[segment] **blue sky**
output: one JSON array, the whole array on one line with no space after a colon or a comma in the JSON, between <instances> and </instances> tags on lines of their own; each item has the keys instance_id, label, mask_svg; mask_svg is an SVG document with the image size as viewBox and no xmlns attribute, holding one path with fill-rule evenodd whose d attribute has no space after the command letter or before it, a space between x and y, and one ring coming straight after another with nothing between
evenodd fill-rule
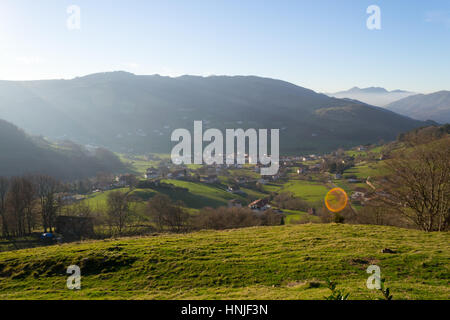
<instances>
[{"instance_id":1,"label":"blue sky","mask_svg":"<svg viewBox=\"0 0 450 320\"><path fill-rule=\"evenodd\" d=\"M124 70L139 74L156 74L175 76L185 74L204 75L256 75L281 79L321 92L332 92L353 87L382 86L388 89L403 89L426 93L450 88L450 0L411 1L403 0L329 0L325 1L213 0L38 0L0 0L0 80L71 78L97 72ZM381 30L370 30L366 28L367 7L374 4L381 8ZM72 4L81 8L81 30L70 30L65 26L69 15L66 10Z\"/></svg>"}]
</instances>

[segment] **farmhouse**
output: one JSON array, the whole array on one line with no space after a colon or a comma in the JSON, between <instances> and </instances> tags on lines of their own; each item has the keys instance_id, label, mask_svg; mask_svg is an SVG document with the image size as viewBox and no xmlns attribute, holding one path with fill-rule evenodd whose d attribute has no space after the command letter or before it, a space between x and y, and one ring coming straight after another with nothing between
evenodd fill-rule
<instances>
[{"instance_id":1,"label":"farmhouse","mask_svg":"<svg viewBox=\"0 0 450 320\"><path fill-rule=\"evenodd\" d=\"M161 174L160 173L159 171L153 168L148 168L146 171L145 178L148 179L154 179L159 178Z\"/></svg>"},{"instance_id":2,"label":"farmhouse","mask_svg":"<svg viewBox=\"0 0 450 320\"><path fill-rule=\"evenodd\" d=\"M248 207L253 210L264 211L270 208L269 201L268 199L258 199L249 204Z\"/></svg>"},{"instance_id":3,"label":"farmhouse","mask_svg":"<svg viewBox=\"0 0 450 320\"><path fill-rule=\"evenodd\" d=\"M202 178L201 181L205 183L214 184L212 183L217 183L219 180L217 176L218 175L209 175L207 176Z\"/></svg>"}]
</instances>

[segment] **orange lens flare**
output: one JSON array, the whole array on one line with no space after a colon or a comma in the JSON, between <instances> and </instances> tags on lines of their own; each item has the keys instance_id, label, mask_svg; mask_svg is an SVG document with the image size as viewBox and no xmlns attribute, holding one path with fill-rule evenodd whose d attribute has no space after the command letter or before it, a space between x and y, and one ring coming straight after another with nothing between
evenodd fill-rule
<instances>
[{"instance_id":1,"label":"orange lens flare","mask_svg":"<svg viewBox=\"0 0 450 320\"><path fill-rule=\"evenodd\" d=\"M325 198L325 204L328 209L332 212L336 213L342 211L346 206L348 201L348 197L346 193L343 189L339 188L332 188L327 194Z\"/></svg>"}]
</instances>

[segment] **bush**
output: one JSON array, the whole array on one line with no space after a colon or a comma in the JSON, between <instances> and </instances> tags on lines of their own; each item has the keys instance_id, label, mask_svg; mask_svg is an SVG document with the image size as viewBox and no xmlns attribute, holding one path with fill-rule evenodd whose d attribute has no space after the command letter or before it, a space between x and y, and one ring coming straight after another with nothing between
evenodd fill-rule
<instances>
[{"instance_id":1,"label":"bush","mask_svg":"<svg viewBox=\"0 0 450 320\"><path fill-rule=\"evenodd\" d=\"M268 210L264 212L255 212L247 208L238 208L236 207L232 208L220 207L216 209L208 208L202 209L199 214L194 217L191 222L192 228L197 230L206 229L212 229L219 230L259 226L280 225L284 222L283 215L277 213L271 210Z\"/></svg>"}]
</instances>

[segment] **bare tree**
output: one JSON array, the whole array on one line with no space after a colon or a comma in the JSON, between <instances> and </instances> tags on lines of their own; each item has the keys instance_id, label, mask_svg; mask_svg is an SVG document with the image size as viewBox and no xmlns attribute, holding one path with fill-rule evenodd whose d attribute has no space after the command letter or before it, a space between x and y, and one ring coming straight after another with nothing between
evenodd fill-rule
<instances>
[{"instance_id":1,"label":"bare tree","mask_svg":"<svg viewBox=\"0 0 450 320\"><path fill-rule=\"evenodd\" d=\"M388 174L384 179L379 181L380 188L377 192L377 199L389 207L394 209L405 217L412 221L417 227L425 231L442 231L448 229L450 220L450 139L446 138L427 145L418 146L406 154L397 154L395 158L387 161Z\"/></svg>"},{"instance_id":2,"label":"bare tree","mask_svg":"<svg viewBox=\"0 0 450 320\"><path fill-rule=\"evenodd\" d=\"M21 178L22 188L22 198L23 200L25 220L26 222L28 234L31 234L33 228L34 228L35 224L34 213L33 215L34 201L36 196L35 187L32 182L30 178L26 177Z\"/></svg>"},{"instance_id":3,"label":"bare tree","mask_svg":"<svg viewBox=\"0 0 450 320\"><path fill-rule=\"evenodd\" d=\"M9 190L9 179L5 177L0 177L0 214L2 221L2 236L7 238L8 234L8 224L6 214L6 200L7 194Z\"/></svg>"},{"instance_id":4,"label":"bare tree","mask_svg":"<svg viewBox=\"0 0 450 320\"><path fill-rule=\"evenodd\" d=\"M126 226L131 214L130 206L129 195L120 191L113 191L108 193L107 200L107 212L110 222L110 224L118 228L118 233L121 234L123 230Z\"/></svg>"},{"instance_id":5,"label":"bare tree","mask_svg":"<svg viewBox=\"0 0 450 320\"><path fill-rule=\"evenodd\" d=\"M58 203L56 195L59 185L58 181L51 177L46 175L39 175L34 177L33 176L37 194L39 199L43 227L45 232L49 231L52 232L54 226L55 220L58 210Z\"/></svg>"},{"instance_id":6,"label":"bare tree","mask_svg":"<svg viewBox=\"0 0 450 320\"><path fill-rule=\"evenodd\" d=\"M23 179L19 177L12 177L10 187L7 197L7 203L12 216L13 226L11 231L17 236L21 236L25 235L25 205L23 190Z\"/></svg>"},{"instance_id":7,"label":"bare tree","mask_svg":"<svg viewBox=\"0 0 450 320\"><path fill-rule=\"evenodd\" d=\"M166 226L170 231L179 233L187 231L187 223L189 218L189 214L182 208L183 204L181 202L174 204L172 202L168 196L163 194L157 194L149 201L148 206L148 213L151 218L157 225L160 231L163 231Z\"/></svg>"},{"instance_id":8,"label":"bare tree","mask_svg":"<svg viewBox=\"0 0 450 320\"><path fill-rule=\"evenodd\" d=\"M129 187L130 191L136 188L137 184L138 184L139 180L136 175L132 174L128 174L124 175L125 182L128 187Z\"/></svg>"},{"instance_id":9,"label":"bare tree","mask_svg":"<svg viewBox=\"0 0 450 320\"><path fill-rule=\"evenodd\" d=\"M71 206L70 211L69 211L72 215L80 217L91 217L93 213L92 210L92 209L88 202L84 201L80 202L79 202Z\"/></svg>"}]
</instances>

